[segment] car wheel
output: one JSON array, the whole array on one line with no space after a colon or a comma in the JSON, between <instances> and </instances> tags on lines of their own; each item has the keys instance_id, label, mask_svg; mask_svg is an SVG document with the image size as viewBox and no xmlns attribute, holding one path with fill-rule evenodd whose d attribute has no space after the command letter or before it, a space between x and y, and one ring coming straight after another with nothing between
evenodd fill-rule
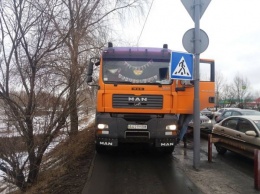
<instances>
[{"instance_id":1,"label":"car wheel","mask_svg":"<svg viewBox=\"0 0 260 194\"><path fill-rule=\"evenodd\" d=\"M223 148L223 147L215 145L216 149L219 154L224 155L227 151L227 149Z\"/></svg>"}]
</instances>

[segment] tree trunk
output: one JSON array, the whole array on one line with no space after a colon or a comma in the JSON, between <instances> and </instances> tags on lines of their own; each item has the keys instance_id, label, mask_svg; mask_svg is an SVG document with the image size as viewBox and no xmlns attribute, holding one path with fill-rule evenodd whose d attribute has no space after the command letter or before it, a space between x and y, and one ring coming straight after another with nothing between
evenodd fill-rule
<instances>
[{"instance_id":1,"label":"tree trunk","mask_svg":"<svg viewBox=\"0 0 260 194\"><path fill-rule=\"evenodd\" d=\"M78 132L78 119L77 102L77 82L75 81L73 81L70 88L70 100L69 104L70 108L70 129L70 136L73 136L77 134Z\"/></svg>"}]
</instances>

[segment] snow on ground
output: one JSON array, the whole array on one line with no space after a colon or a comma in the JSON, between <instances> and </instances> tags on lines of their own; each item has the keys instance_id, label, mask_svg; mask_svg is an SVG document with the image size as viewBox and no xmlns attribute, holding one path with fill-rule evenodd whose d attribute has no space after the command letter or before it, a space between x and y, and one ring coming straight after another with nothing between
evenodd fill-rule
<instances>
[{"instance_id":1,"label":"snow on ground","mask_svg":"<svg viewBox=\"0 0 260 194\"><path fill-rule=\"evenodd\" d=\"M80 132L81 131L86 128L90 126L94 122L95 116L94 112L91 113L87 115L83 114L78 114L80 115L80 119L78 120L83 120L83 119L84 118L88 118L83 121L87 121L85 122L80 122L79 127L78 127ZM7 127L4 121L4 118L0 116L0 137L10 137L19 136L19 133L16 131L15 130L11 131L12 130L6 131ZM5 194L10 192L13 186L14 185L8 184L7 185L4 181L5 174L0 170L0 194ZM68 137L66 134L64 134L59 136L51 143L46 151L46 153L50 152L51 150L63 140ZM42 124L45 122L45 118L36 117L36 125L38 125L38 127L35 128L37 129L41 128L39 126ZM21 158L26 158L27 153L24 153L24 157ZM1 163L1 159L0 161Z\"/></svg>"}]
</instances>

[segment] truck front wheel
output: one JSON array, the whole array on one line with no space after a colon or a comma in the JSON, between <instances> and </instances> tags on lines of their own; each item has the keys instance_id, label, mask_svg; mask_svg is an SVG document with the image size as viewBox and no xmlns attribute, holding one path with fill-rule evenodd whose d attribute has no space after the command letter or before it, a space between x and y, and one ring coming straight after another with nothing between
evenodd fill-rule
<instances>
[{"instance_id":1,"label":"truck front wheel","mask_svg":"<svg viewBox=\"0 0 260 194\"><path fill-rule=\"evenodd\" d=\"M100 154L108 152L107 151L107 147L105 146L97 145L96 143L96 152Z\"/></svg>"},{"instance_id":2,"label":"truck front wheel","mask_svg":"<svg viewBox=\"0 0 260 194\"><path fill-rule=\"evenodd\" d=\"M172 147L160 147L156 148L157 151L164 154L172 154L172 152L173 152L175 147L171 146Z\"/></svg>"}]
</instances>

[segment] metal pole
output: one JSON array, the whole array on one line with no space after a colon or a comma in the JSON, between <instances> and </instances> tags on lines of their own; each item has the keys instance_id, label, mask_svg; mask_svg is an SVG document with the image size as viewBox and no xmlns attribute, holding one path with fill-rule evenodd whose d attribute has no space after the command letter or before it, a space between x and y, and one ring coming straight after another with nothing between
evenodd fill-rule
<instances>
[{"instance_id":1,"label":"metal pole","mask_svg":"<svg viewBox=\"0 0 260 194\"><path fill-rule=\"evenodd\" d=\"M194 138L193 155L193 167L198 170L200 163L200 109L199 88L199 80L200 76L199 71L200 67L199 69L200 62L199 64L200 58L200 22L201 0L194 0L194 12L195 32L195 36L194 34L195 40L195 51L194 53L195 57L194 78L194 116L194 130L193 134Z\"/></svg>"},{"instance_id":2,"label":"metal pole","mask_svg":"<svg viewBox=\"0 0 260 194\"><path fill-rule=\"evenodd\" d=\"M208 137L208 162L212 162L212 134L209 134Z\"/></svg>"}]
</instances>

